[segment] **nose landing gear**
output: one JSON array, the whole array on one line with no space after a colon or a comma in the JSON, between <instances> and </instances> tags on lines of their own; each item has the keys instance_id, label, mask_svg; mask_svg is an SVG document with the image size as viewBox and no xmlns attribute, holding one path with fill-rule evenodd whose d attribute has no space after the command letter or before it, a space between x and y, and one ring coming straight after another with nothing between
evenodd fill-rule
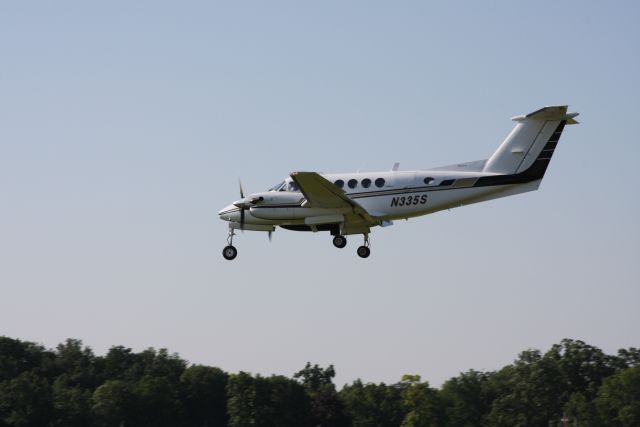
<instances>
[{"instance_id":1,"label":"nose landing gear","mask_svg":"<svg viewBox=\"0 0 640 427\"><path fill-rule=\"evenodd\" d=\"M233 236L235 235L234 230L233 228L229 227L229 233L227 238L227 242L229 244L224 248L222 252L223 256L226 260L232 260L236 258L238 252L237 250L233 245Z\"/></svg>"}]
</instances>

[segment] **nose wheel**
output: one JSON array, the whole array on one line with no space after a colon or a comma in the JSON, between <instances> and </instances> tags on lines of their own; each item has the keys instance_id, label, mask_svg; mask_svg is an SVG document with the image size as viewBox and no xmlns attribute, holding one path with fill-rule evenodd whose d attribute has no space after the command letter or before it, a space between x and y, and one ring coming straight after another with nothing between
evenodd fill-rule
<instances>
[{"instance_id":1,"label":"nose wheel","mask_svg":"<svg viewBox=\"0 0 640 427\"><path fill-rule=\"evenodd\" d=\"M236 258L238 253L237 249L233 246L233 236L235 235L234 230L234 229L230 227L228 236L227 241L228 245L224 248L222 252L223 256L226 260L232 260Z\"/></svg>"},{"instance_id":2,"label":"nose wheel","mask_svg":"<svg viewBox=\"0 0 640 427\"><path fill-rule=\"evenodd\" d=\"M224 248L222 252L223 256L226 260L232 260L236 258L237 254L237 249L233 246L229 245Z\"/></svg>"}]
</instances>

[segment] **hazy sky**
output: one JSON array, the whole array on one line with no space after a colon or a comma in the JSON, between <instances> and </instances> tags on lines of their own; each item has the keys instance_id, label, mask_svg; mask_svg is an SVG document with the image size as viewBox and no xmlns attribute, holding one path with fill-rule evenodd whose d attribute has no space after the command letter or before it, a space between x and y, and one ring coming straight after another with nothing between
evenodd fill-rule
<instances>
[{"instance_id":1,"label":"hazy sky","mask_svg":"<svg viewBox=\"0 0 640 427\"><path fill-rule=\"evenodd\" d=\"M640 346L640 220L639 184L640 6L634 1L614 3L575 1L502 2L336 1L310 2L7 1L0 3L0 334L53 346L69 337L81 339L101 355L114 344L140 349L166 347L192 362L264 374L292 374L309 362L336 366L338 385L355 380L397 382L404 373L417 373L435 385L470 368L490 370L502 367L528 347L546 349L563 338L581 339L612 354L620 347ZM578 126L567 127L539 191L411 220L372 232L372 256L364 261L354 253L362 237L352 236L346 249L334 249L328 233L309 234L278 230L271 244L264 233L245 232L234 240L240 254L233 263L221 258L227 230L216 211L238 198L238 176L248 192L265 190L294 170L325 171L388 170L397 160L405 170L487 158L513 127L510 117L564 102L580 113Z\"/></svg>"}]
</instances>

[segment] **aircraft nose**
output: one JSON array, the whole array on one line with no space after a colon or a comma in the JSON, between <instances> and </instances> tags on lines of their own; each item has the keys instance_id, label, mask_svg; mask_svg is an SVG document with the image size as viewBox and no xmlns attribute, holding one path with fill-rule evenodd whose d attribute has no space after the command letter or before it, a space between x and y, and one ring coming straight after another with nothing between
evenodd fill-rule
<instances>
[{"instance_id":1,"label":"aircraft nose","mask_svg":"<svg viewBox=\"0 0 640 427\"><path fill-rule=\"evenodd\" d=\"M239 215L239 208L232 204L230 204L219 211L218 214L221 220L230 221L238 221Z\"/></svg>"}]
</instances>

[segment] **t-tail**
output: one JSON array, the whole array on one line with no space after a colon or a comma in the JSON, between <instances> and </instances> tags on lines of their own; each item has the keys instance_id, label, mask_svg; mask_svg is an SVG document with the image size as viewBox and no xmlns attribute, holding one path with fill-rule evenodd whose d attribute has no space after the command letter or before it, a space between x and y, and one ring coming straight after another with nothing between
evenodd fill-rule
<instances>
[{"instance_id":1,"label":"t-tail","mask_svg":"<svg viewBox=\"0 0 640 427\"><path fill-rule=\"evenodd\" d=\"M517 122L515 127L485 164L483 172L500 174L509 176L509 183L524 183L542 179L556 147L565 125L579 123L574 119L579 113L568 112L568 106L548 106L524 116L518 116L511 119ZM485 177L486 184L491 181L490 177ZM500 179L497 175L495 179Z\"/></svg>"}]
</instances>

